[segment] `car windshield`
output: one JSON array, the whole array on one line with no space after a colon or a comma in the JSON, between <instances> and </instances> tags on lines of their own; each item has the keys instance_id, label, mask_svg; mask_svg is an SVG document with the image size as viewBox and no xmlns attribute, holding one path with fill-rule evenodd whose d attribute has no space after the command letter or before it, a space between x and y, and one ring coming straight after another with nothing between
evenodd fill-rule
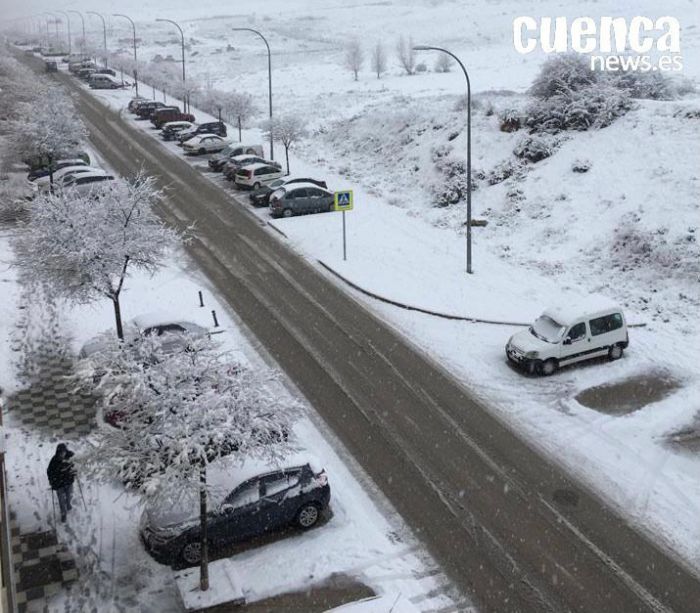
<instances>
[{"instance_id":1,"label":"car windshield","mask_svg":"<svg viewBox=\"0 0 700 613\"><path fill-rule=\"evenodd\" d=\"M557 343L565 331L565 327L546 315L541 315L529 329L534 336L543 341L550 343Z\"/></svg>"}]
</instances>

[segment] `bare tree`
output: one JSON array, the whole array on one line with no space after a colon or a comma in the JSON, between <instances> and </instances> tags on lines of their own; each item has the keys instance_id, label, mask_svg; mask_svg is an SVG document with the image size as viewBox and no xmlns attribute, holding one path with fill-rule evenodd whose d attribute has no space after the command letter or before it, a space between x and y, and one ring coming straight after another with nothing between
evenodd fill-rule
<instances>
[{"instance_id":1,"label":"bare tree","mask_svg":"<svg viewBox=\"0 0 700 613\"><path fill-rule=\"evenodd\" d=\"M410 36L407 41L402 34L397 43L397 55L401 67L405 70L406 74L411 75L415 74L416 54L413 48L413 40Z\"/></svg>"},{"instance_id":2,"label":"bare tree","mask_svg":"<svg viewBox=\"0 0 700 613\"><path fill-rule=\"evenodd\" d=\"M453 62L452 58L448 55L443 52L439 53L435 63L435 71L439 73L445 73L450 72Z\"/></svg>"},{"instance_id":3,"label":"bare tree","mask_svg":"<svg viewBox=\"0 0 700 613\"><path fill-rule=\"evenodd\" d=\"M10 148L15 158L48 164L51 189L53 189L53 164L61 154L73 154L87 137L87 130L76 112L72 101L60 87L52 86L40 92L37 98L21 105L18 119L12 122L12 134Z\"/></svg>"},{"instance_id":4,"label":"bare tree","mask_svg":"<svg viewBox=\"0 0 700 613\"><path fill-rule=\"evenodd\" d=\"M175 507L190 510L193 519L199 516L199 528L184 546L181 555L186 562L200 564L200 590L208 590L208 517L209 499L223 493L206 478L217 470L231 472L252 458L278 462L292 451L291 435L293 422L299 413L298 405L281 400L272 375L232 363L211 338L191 338L173 351L164 351L161 338L142 337L129 346L112 340L106 349L94 355L78 372L87 386L99 375L104 408L127 407L127 415L118 428L103 428L97 434L95 447L81 460L88 473L104 481L120 480L154 509Z\"/></svg>"},{"instance_id":5,"label":"bare tree","mask_svg":"<svg viewBox=\"0 0 700 613\"><path fill-rule=\"evenodd\" d=\"M372 70L376 74L378 79L382 77L381 76L387 69L387 61L386 52L383 44L378 41L373 49L371 59Z\"/></svg>"},{"instance_id":6,"label":"bare tree","mask_svg":"<svg viewBox=\"0 0 700 613\"><path fill-rule=\"evenodd\" d=\"M89 303L101 298L108 298L113 304L118 338L123 339L120 298L124 283L133 268L153 273L160 267L167 249L175 244L181 236L164 225L152 209L161 195L154 187L152 179L138 176L132 181L112 181L85 194L68 189L39 196L34 202L30 212L31 218L26 231L19 237L17 246L18 263L35 278L45 282L55 293L80 303Z\"/></svg>"},{"instance_id":7,"label":"bare tree","mask_svg":"<svg viewBox=\"0 0 700 613\"><path fill-rule=\"evenodd\" d=\"M355 82L357 81L359 72L361 69L364 62L364 52L358 39L352 39L346 46L344 61L346 67L353 73Z\"/></svg>"},{"instance_id":8,"label":"bare tree","mask_svg":"<svg viewBox=\"0 0 700 613\"><path fill-rule=\"evenodd\" d=\"M239 133L239 141L242 141L242 127L251 117L255 115L258 111L253 98L250 94L246 93L232 92L227 92L223 97L222 103L225 114L229 117L235 118Z\"/></svg>"},{"instance_id":9,"label":"bare tree","mask_svg":"<svg viewBox=\"0 0 700 613\"><path fill-rule=\"evenodd\" d=\"M306 122L300 115L292 114L277 116L270 120L263 122L262 127L267 138L272 134L272 138L277 142L282 143L285 149L287 172L289 175L289 148L294 143L307 135Z\"/></svg>"}]
</instances>

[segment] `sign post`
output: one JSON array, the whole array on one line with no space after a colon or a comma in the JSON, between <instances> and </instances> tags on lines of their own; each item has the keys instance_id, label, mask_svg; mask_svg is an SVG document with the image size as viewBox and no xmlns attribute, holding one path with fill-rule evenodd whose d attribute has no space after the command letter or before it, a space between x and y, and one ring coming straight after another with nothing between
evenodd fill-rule
<instances>
[{"instance_id":1,"label":"sign post","mask_svg":"<svg viewBox=\"0 0 700 613\"><path fill-rule=\"evenodd\" d=\"M345 215L346 211L353 210L353 190L346 190L344 191L338 191L334 192L334 210L342 212L343 245L343 260L347 261L346 224Z\"/></svg>"}]
</instances>

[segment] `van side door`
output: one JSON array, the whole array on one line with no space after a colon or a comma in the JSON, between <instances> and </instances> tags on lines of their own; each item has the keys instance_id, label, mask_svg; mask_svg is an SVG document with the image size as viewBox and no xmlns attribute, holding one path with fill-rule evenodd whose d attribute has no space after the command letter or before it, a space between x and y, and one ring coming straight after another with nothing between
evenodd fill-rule
<instances>
[{"instance_id":1,"label":"van side door","mask_svg":"<svg viewBox=\"0 0 700 613\"><path fill-rule=\"evenodd\" d=\"M561 343L560 358L560 363L571 363L585 358L590 348L590 338L587 327L586 322L582 321L572 325L565 334Z\"/></svg>"}]
</instances>

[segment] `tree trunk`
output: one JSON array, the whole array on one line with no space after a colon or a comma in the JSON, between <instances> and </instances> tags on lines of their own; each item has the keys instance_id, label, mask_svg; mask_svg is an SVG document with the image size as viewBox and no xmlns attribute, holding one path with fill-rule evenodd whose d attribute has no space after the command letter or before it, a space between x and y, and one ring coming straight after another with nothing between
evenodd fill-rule
<instances>
[{"instance_id":1,"label":"tree trunk","mask_svg":"<svg viewBox=\"0 0 700 613\"><path fill-rule=\"evenodd\" d=\"M208 560L208 536L207 513L206 476L206 466L202 465L200 472L200 522L201 544L200 581L200 591L206 591L209 589Z\"/></svg>"},{"instance_id":2,"label":"tree trunk","mask_svg":"<svg viewBox=\"0 0 700 613\"><path fill-rule=\"evenodd\" d=\"M242 126L241 117L239 114L238 119L238 124L239 138L239 142L242 142Z\"/></svg>"},{"instance_id":3,"label":"tree trunk","mask_svg":"<svg viewBox=\"0 0 700 613\"><path fill-rule=\"evenodd\" d=\"M52 164L53 160L53 156L50 154L47 155L49 172L50 186L50 191L53 195L54 191L53 170Z\"/></svg>"},{"instance_id":4,"label":"tree trunk","mask_svg":"<svg viewBox=\"0 0 700 613\"><path fill-rule=\"evenodd\" d=\"M289 153L288 155L289 147L285 145L286 167L287 165L287 175L291 174L290 173L289 162Z\"/></svg>"},{"instance_id":5,"label":"tree trunk","mask_svg":"<svg viewBox=\"0 0 700 613\"><path fill-rule=\"evenodd\" d=\"M119 293L112 298L113 302L115 317L117 334L120 341L124 339L123 329L119 299Z\"/></svg>"}]
</instances>

